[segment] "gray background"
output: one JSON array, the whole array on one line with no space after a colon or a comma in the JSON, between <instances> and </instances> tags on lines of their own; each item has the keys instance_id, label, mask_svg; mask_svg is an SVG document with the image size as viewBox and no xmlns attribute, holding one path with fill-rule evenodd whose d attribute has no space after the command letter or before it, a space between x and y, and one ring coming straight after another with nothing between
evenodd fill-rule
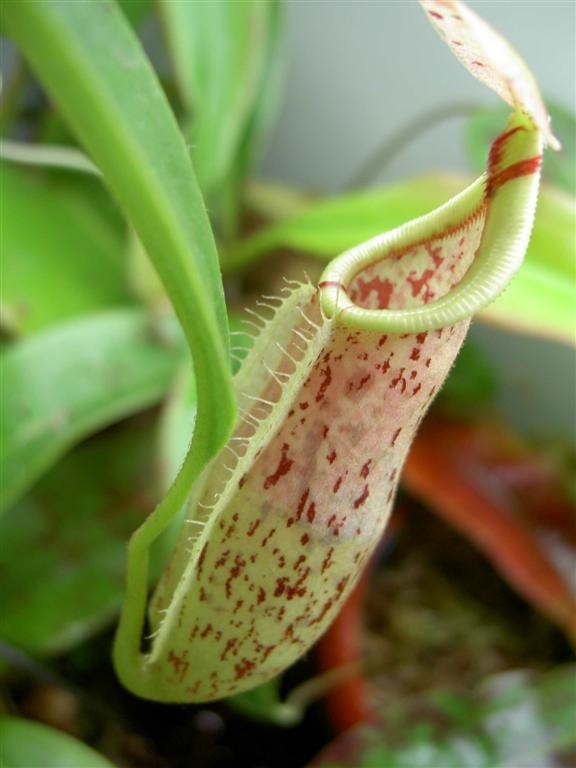
<instances>
[{"instance_id":1,"label":"gray background","mask_svg":"<svg viewBox=\"0 0 576 768\"><path fill-rule=\"evenodd\" d=\"M433 30L419 6L412 0L287 0L287 76L282 107L260 170L263 177L337 194L370 154L394 133L421 114L442 104L470 102L488 105L498 105L498 98L466 72ZM503 383L501 402L514 421L539 434L562 434L574 441L576 373L575 353L561 345L511 334L474 323L473 335L498 365ZM545 95L575 112L576 108L576 4L570 0L477 0L469 4L509 40L529 64ZM381 183L435 170L468 171L462 140L462 119L453 119L433 129L403 151L380 177Z\"/></svg>"}]
</instances>

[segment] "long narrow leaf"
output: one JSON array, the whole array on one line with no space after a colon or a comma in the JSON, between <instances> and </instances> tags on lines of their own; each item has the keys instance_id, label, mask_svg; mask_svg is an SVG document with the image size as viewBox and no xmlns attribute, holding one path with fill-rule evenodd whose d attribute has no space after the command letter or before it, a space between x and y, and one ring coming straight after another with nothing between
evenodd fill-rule
<instances>
[{"instance_id":1,"label":"long narrow leaf","mask_svg":"<svg viewBox=\"0 0 576 768\"><path fill-rule=\"evenodd\" d=\"M90 174L100 176L98 168L80 151L73 147L62 145L37 144L7 140L0 140L0 158L5 161L35 166L51 167Z\"/></svg>"},{"instance_id":2,"label":"long narrow leaf","mask_svg":"<svg viewBox=\"0 0 576 768\"><path fill-rule=\"evenodd\" d=\"M430 176L390 185L380 189L354 193L310 204L307 208L260 230L255 234L238 243L225 254L224 267L230 270L242 268L258 257L276 248L287 247L303 251L327 261L343 251L386 230L391 229L426 213L445 202L465 185L464 180L445 176Z\"/></svg>"},{"instance_id":3,"label":"long narrow leaf","mask_svg":"<svg viewBox=\"0 0 576 768\"><path fill-rule=\"evenodd\" d=\"M562 626L573 641L576 637L576 597L569 579L565 578L562 564L572 569L575 561L571 524L574 508L559 491L560 479L546 464L545 460L533 453L505 425L495 421L478 424L444 419L437 416L426 421L413 443L402 474L405 487L447 521L462 532L482 550L513 587L551 618Z\"/></svg>"},{"instance_id":4,"label":"long narrow leaf","mask_svg":"<svg viewBox=\"0 0 576 768\"><path fill-rule=\"evenodd\" d=\"M242 2L215 0L208 2L180 2L176 0L162 0L160 6L181 97L189 116L193 115L191 134L194 160L203 189L209 194L226 182L240 155L251 155L252 144L260 138L260 126L268 111L262 108L264 97L276 89L265 88L267 80L277 69L277 39L279 3L275 0L246 0Z\"/></svg>"},{"instance_id":5,"label":"long narrow leaf","mask_svg":"<svg viewBox=\"0 0 576 768\"><path fill-rule=\"evenodd\" d=\"M191 483L228 437L236 416L229 371L227 321L214 240L184 142L159 83L127 21L113 1L23 0L1 4L4 26L17 41L27 59L104 176L132 224L161 277L186 334L194 360L198 405L194 438L180 473L166 498L132 538L128 554L127 591L116 648L116 661L125 682L140 680L139 657L146 602L149 546L166 528L189 494Z\"/></svg>"},{"instance_id":6,"label":"long narrow leaf","mask_svg":"<svg viewBox=\"0 0 576 768\"><path fill-rule=\"evenodd\" d=\"M140 237L165 284L193 351L199 398L198 428L203 438L196 443L199 466L221 445L231 426L233 411L226 352L226 316L215 248L210 227L183 140L156 77L128 23L114 3L89 0L71 3L63 0L26 1L2 4L5 25L102 173Z\"/></svg>"}]
</instances>

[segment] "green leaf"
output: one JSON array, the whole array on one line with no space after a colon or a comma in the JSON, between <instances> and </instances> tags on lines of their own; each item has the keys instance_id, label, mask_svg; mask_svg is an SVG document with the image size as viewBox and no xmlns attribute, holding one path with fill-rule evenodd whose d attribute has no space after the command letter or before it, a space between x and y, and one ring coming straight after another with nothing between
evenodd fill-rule
<instances>
[{"instance_id":1,"label":"green leaf","mask_svg":"<svg viewBox=\"0 0 576 768\"><path fill-rule=\"evenodd\" d=\"M424 214L446 201L467 184L464 180L446 176L427 176L369 191L350 194L312 204L306 209L259 231L254 235L240 242L226 253L223 265L225 269L231 270L243 267L256 258L276 248L289 247L328 260L349 248L374 236Z\"/></svg>"},{"instance_id":2,"label":"green leaf","mask_svg":"<svg viewBox=\"0 0 576 768\"><path fill-rule=\"evenodd\" d=\"M160 7L181 98L192 126L189 131L193 148L193 158L203 190L210 196L232 182L235 187L247 170L255 149L269 120L278 91L279 58L278 49L280 26L278 0L247 0L240 2L217 0L208 3L181 2L177 0L161 0Z\"/></svg>"},{"instance_id":3,"label":"green leaf","mask_svg":"<svg viewBox=\"0 0 576 768\"><path fill-rule=\"evenodd\" d=\"M194 427L196 416L197 402L194 376L190 365L187 360L178 370L165 402L160 419L159 440L159 458L163 487L168 488L172 483L184 461ZM239 361L248 351L254 341L245 331L236 312L230 314L230 327L233 334L231 341L232 368L235 372L239 366ZM164 562L176 543L187 505L184 506L179 515L175 517L171 525L154 546L154 555L157 562Z\"/></svg>"},{"instance_id":4,"label":"green leaf","mask_svg":"<svg viewBox=\"0 0 576 768\"><path fill-rule=\"evenodd\" d=\"M152 9L152 4L151 0L117 0L124 14L130 23L134 28L138 28L141 24L146 16Z\"/></svg>"},{"instance_id":5,"label":"green leaf","mask_svg":"<svg viewBox=\"0 0 576 768\"><path fill-rule=\"evenodd\" d=\"M92 0L71 3L64 0L25 0L0 5L5 26L99 169L131 223L158 272L184 330L192 355L197 388L197 419L190 451L170 492L132 538L128 552L127 591L115 649L115 664L124 683L134 691L145 692L147 684L141 673L140 649L147 596L149 548L183 506L194 480L227 439L237 416L230 378L227 319L215 245L208 218L184 142L160 84L141 47L117 5L110 1Z\"/></svg>"},{"instance_id":6,"label":"green leaf","mask_svg":"<svg viewBox=\"0 0 576 768\"><path fill-rule=\"evenodd\" d=\"M13 332L24 333L38 330L65 320L102 309L132 303L127 284L122 251L124 245L120 236L86 200L49 181L36 178L17 169L1 166L2 204L0 214L0 247L3 255L2 278L0 286L0 314L2 325Z\"/></svg>"},{"instance_id":7,"label":"green leaf","mask_svg":"<svg viewBox=\"0 0 576 768\"><path fill-rule=\"evenodd\" d=\"M163 410L160 429L160 454L164 488L168 488L172 484L185 457L194 428L196 416L196 394L193 373L190 365L186 364L180 367L174 380Z\"/></svg>"},{"instance_id":8,"label":"green leaf","mask_svg":"<svg viewBox=\"0 0 576 768\"><path fill-rule=\"evenodd\" d=\"M551 117L553 131L562 145L562 149L559 153L551 152L545 153L543 161L543 180L556 185L567 193L576 194L576 116L563 107L547 99L547 107ZM466 141L470 163L474 172L482 172L485 166L485 161L491 142L499 133L509 111L506 106L493 108L485 108L474 112L467 122L466 131Z\"/></svg>"},{"instance_id":9,"label":"green leaf","mask_svg":"<svg viewBox=\"0 0 576 768\"><path fill-rule=\"evenodd\" d=\"M571 112L557 104L548 103L549 110L554 130L562 145L562 150L557 153L549 153L545 155L543 167L543 176L544 180L556 185L568 193L574 195L576 194L576 116Z\"/></svg>"},{"instance_id":10,"label":"green leaf","mask_svg":"<svg viewBox=\"0 0 576 768\"><path fill-rule=\"evenodd\" d=\"M255 259L279 248L293 248L326 261L360 242L422 215L441 205L465 187L466 180L455 176L435 175L418 178L366 192L356 193L317 203L261 230L232 248L226 255L224 267L229 270L242 268ZM576 274L573 256L574 233L576 229L576 204L573 197L544 185L541 192L530 244L522 267L502 296L481 312L478 318L518 331L574 344L576 293Z\"/></svg>"},{"instance_id":11,"label":"green leaf","mask_svg":"<svg viewBox=\"0 0 576 768\"><path fill-rule=\"evenodd\" d=\"M157 402L165 393L183 351L178 336L154 326L142 311L126 309L104 313L46 331L9 346L1 357L2 395L0 402L0 466L3 479L0 508L10 505L44 472L72 446L91 433L119 419Z\"/></svg>"},{"instance_id":12,"label":"green leaf","mask_svg":"<svg viewBox=\"0 0 576 768\"><path fill-rule=\"evenodd\" d=\"M69 735L39 723L19 718L2 716L0 720L0 742L2 746L2 768L114 768L110 762L98 753Z\"/></svg>"},{"instance_id":13,"label":"green leaf","mask_svg":"<svg viewBox=\"0 0 576 768\"><path fill-rule=\"evenodd\" d=\"M326 757L313 764L323 768L414 768L463 768L504 768L512 765L533 768L557 764L556 759L566 750L574 750L576 743L574 687L574 667L568 665L537 675L521 671L502 674L488 679L482 689L471 695L439 690L417 701L399 702L396 707L385 713L385 726L358 728L353 739L342 739L342 753L346 749L347 758L342 760L331 758L340 752L338 740L324 753Z\"/></svg>"},{"instance_id":14,"label":"green leaf","mask_svg":"<svg viewBox=\"0 0 576 768\"><path fill-rule=\"evenodd\" d=\"M154 420L141 418L113 428L83 443L52 468L14 508L13 513L0 519L0 538L3 544L0 554L0 601L3 607L0 634L4 640L35 655L63 653L111 621L118 611L122 602L126 544L131 533L151 510L157 496L159 479L155 448L156 428Z\"/></svg>"},{"instance_id":15,"label":"green leaf","mask_svg":"<svg viewBox=\"0 0 576 768\"><path fill-rule=\"evenodd\" d=\"M161 276L188 339L194 357L199 396L198 428L202 435L196 446L196 471L221 445L233 423L234 411L228 371L226 315L215 247L207 216L184 143L157 78L124 17L114 3L95 0L73 3L62 0L26 1L2 4L5 26L99 169L134 227Z\"/></svg>"},{"instance_id":16,"label":"green leaf","mask_svg":"<svg viewBox=\"0 0 576 768\"><path fill-rule=\"evenodd\" d=\"M100 173L97 168L84 153L71 146L65 145L39 144L6 140L0 140L0 158L7 161L27 165L45 167L51 167L59 169L89 174L99 177Z\"/></svg>"},{"instance_id":17,"label":"green leaf","mask_svg":"<svg viewBox=\"0 0 576 768\"><path fill-rule=\"evenodd\" d=\"M169 488L185 458L196 419L197 400L194 376L190 365L187 360L177 371L164 406L160 426L160 460L164 486ZM232 364L232 368L234 372L239 368L240 362L252 345L253 339L245 330L237 313L231 313L229 322L233 335L231 345L234 354Z\"/></svg>"}]
</instances>

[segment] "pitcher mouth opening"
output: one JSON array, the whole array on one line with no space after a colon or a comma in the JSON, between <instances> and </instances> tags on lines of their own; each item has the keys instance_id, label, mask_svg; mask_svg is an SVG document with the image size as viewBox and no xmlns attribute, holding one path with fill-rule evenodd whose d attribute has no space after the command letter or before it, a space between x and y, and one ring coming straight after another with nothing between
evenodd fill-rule
<instances>
[{"instance_id":1,"label":"pitcher mouth opening","mask_svg":"<svg viewBox=\"0 0 576 768\"><path fill-rule=\"evenodd\" d=\"M488 171L457 196L432 212L347 251L333 261L324 272L319 283L320 303L325 316L337 324L358 329L397 333L417 333L447 326L466 319L495 299L506 287L520 266L527 248L536 207L543 136L537 131L527 129L528 119L521 111L512 114L506 131L495 140L488 164ZM464 244L462 250L468 262L447 265L458 244ZM408 267L393 269L407 257L420 264L417 270L408 271ZM402 295L396 288L402 283L412 283L413 290ZM453 269L453 279L445 272ZM425 283L426 291L419 291Z\"/></svg>"},{"instance_id":2,"label":"pitcher mouth opening","mask_svg":"<svg viewBox=\"0 0 576 768\"><path fill-rule=\"evenodd\" d=\"M486 215L486 177L483 176L450 201L433 212L349 250L333 261L322 276L319 283L320 303L325 316L337 324L368 330L399 332L419 332L444 326L469 315L472 307L468 301L462 305L462 318L457 318L445 309L446 304L453 304L453 293L465 280L478 252ZM443 248L447 251L465 236L467 240L467 263L448 264L445 255L435 258ZM451 276L446 274L449 269L454 270Z\"/></svg>"}]
</instances>

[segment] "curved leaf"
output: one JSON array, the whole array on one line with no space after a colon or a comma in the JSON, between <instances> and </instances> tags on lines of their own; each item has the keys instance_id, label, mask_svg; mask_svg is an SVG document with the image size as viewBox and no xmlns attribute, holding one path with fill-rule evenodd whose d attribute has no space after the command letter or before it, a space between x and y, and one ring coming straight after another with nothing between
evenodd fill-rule
<instances>
[{"instance_id":1,"label":"curved leaf","mask_svg":"<svg viewBox=\"0 0 576 768\"><path fill-rule=\"evenodd\" d=\"M19 718L1 716L0 721L0 742L2 746L2 768L73 768L113 768L112 764L101 755L69 735L39 723Z\"/></svg>"},{"instance_id":2,"label":"curved leaf","mask_svg":"<svg viewBox=\"0 0 576 768\"><path fill-rule=\"evenodd\" d=\"M327 260L361 242L427 213L444 202L464 187L465 181L454 177L437 175L422 177L390 185L380 189L354 193L309 204L305 209L261 230L229 249L223 256L223 267L227 270L242 268L258 257L276 248L285 247L296 249Z\"/></svg>"},{"instance_id":3,"label":"curved leaf","mask_svg":"<svg viewBox=\"0 0 576 768\"><path fill-rule=\"evenodd\" d=\"M148 549L153 541L165 530L188 496L193 481L226 440L235 420L235 404L230 381L226 311L213 236L184 142L152 67L116 4L97 0L70 3L65 0L24 0L0 6L6 27L19 44L27 60L56 102L117 198L159 273L184 329L192 353L197 386L198 411L194 436L188 455L170 492L131 540L128 556L127 591L116 647L116 665L126 683L140 681L139 655L147 592Z\"/></svg>"},{"instance_id":4,"label":"curved leaf","mask_svg":"<svg viewBox=\"0 0 576 768\"><path fill-rule=\"evenodd\" d=\"M184 143L157 79L129 25L115 3L93 0L71 3L61 0L47 0L41 3L27 0L2 5L5 25L92 158L128 216L164 282L193 351L199 396L199 423L203 436L196 446L198 466L204 463L218 448L229 431L234 411L228 371L226 315L215 247L206 213Z\"/></svg>"},{"instance_id":5,"label":"curved leaf","mask_svg":"<svg viewBox=\"0 0 576 768\"><path fill-rule=\"evenodd\" d=\"M494 420L477 423L447 419L437 416L426 420L413 443L404 468L403 479L405 487L476 544L513 587L554 621L561 625L572 640L576 640L576 593L563 571L572 568L575 562L574 543L571 539L570 523L575 509L559 490L561 484L559 475L503 424Z\"/></svg>"},{"instance_id":6,"label":"curved leaf","mask_svg":"<svg viewBox=\"0 0 576 768\"><path fill-rule=\"evenodd\" d=\"M111 307L134 303L128 288L122 252L124 245L120 236L83 199L49 182L39 180L19 170L1 165L2 205L0 211L0 244L3 260L0 287L0 314L2 325L13 332L23 333L37 330L80 315Z\"/></svg>"},{"instance_id":7,"label":"curved leaf","mask_svg":"<svg viewBox=\"0 0 576 768\"><path fill-rule=\"evenodd\" d=\"M92 432L158 401L165 392L183 351L178 336L162 334L161 326L156 328L141 310L127 310L104 313L46 331L8 347L0 360L3 387L0 402L0 466L3 478L1 508L9 506L47 469L73 445Z\"/></svg>"}]
</instances>

